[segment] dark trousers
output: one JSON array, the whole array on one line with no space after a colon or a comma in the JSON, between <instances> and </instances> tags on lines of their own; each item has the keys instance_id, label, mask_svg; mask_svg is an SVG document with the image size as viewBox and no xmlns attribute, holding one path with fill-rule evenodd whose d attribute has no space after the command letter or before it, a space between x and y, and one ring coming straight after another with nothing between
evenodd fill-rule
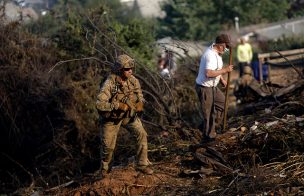
<instances>
[{"instance_id":1,"label":"dark trousers","mask_svg":"<svg viewBox=\"0 0 304 196\"><path fill-rule=\"evenodd\" d=\"M243 71L245 66L249 66L250 65L246 62L239 62L238 64L240 77L242 77L244 72L245 71Z\"/></svg>"},{"instance_id":2,"label":"dark trousers","mask_svg":"<svg viewBox=\"0 0 304 196\"><path fill-rule=\"evenodd\" d=\"M219 128L221 125L223 117L224 105L225 101L225 97L223 93L219 88L215 87L206 87L198 85L196 85L196 91L200 101L203 118L202 125L201 123L200 129L203 133L203 137L207 139L210 138L215 138L216 136L216 128Z\"/></svg>"}]
</instances>

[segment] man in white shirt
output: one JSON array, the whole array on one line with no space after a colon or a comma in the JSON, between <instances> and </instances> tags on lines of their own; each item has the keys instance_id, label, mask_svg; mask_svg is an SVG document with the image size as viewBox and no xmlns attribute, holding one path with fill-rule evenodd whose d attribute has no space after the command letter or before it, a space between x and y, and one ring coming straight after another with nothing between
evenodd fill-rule
<instances>
[{"instance_id":1,"label":"man in white shirt","mask_svg":"<svg viewBox=\"0 0 304 196\"><path fill-rule=\"evenodd\" d=\"M233 65L228 65L223 67L222 55L231 48L231 44L230 37L226 34L222 34L217 36L214 43L208 48L202 56L200 62L199 71L198 75L196 79L196 91L200 100L203 118L203 121L200 128L203 134L202 142L211 141L215 139L216 135L216 127L219 127L221 124L223 116L225 97L223 93L217 86L220 81L225 87L227 85L227 81L223 78L222 74L224 74L233 71Z\"/></svg>"}]
</instances>

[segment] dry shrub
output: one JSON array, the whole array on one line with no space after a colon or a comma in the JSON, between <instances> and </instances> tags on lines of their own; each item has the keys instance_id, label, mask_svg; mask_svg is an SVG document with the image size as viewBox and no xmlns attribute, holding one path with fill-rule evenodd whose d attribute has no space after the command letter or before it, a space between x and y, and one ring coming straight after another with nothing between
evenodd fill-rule
<instances>
[{"instance_id":1,"label":"dry shrub","mask_svg":"<svg viewBox=\"0 0 304 196\"><path fill-rule=\"evenodd\" d=\"M95 172L99 167L99 139L98 114L95 108L96 95L102 82L109 72L111 63L117 54L127 52L115 42L116 38L96 16L91 22L103 28L97 29L88 28L88 23L84 35L78 34L77 40L81 40L83 54L77 54L73 51L65 51L69 42L65 43L64 39L69 39L73 32L59 32L57 46L62 48L56 48L51 40L35 36L24 31L18 22L0 26L0 42L4 47L0 47L0 122L1 136L0 141L2 161L0 167L0 180L5 188L4 192L10 192L22 186L41 187L46 188L59 185L77 176L81 176L87 172ZM176 77L169 81L161 78L159 74L146 68L142 63L137 62L138 69L136 73L142 86L144 95L146 100L145 111L142 117L151 140L156 146L161 145L168 140L172 143L180 139L192 140L192 129L184 129L185 126L190 127L190 123L197 122L198 118L192 119L193 111L197 112L197 102L193 86L189 74L194 77L193 73L183 68L177 72ZM134 151L125 149L134 149L134 143L129 135L122 131L118 146L122 147L116 154L117 158L120 153L124 154L124 159L116 159L115 165L134 155ZM170 132L170 138L161 138L163 142L157 142L160 130ZM81 59L84 55L93 57ZM121 141L126 141L123 145Z\"/></svg>"},{"instance_id":2,"label":"dry shrub","mask_svg":"<svg viewBox=\"0 0 304 196\"><path fill-rule=\"evenodd\" d=\"M3 162L1 164L1 180L5 187L15 188L35 181L36 185L43 186L52 186L62 182L62 177L79 174L87 159L92 157L93 152L89 152L87 145L93 148L98 148L97 144L98 138L97 113L94 106L96 93L98 89L100 78L91 74L90 69L78 74L85 74L85 80L77 81L72 81L67 73L55 69L51 74L47 73L58 61L58 54L52 43L45 39L38 38L23 31L20 25L16 22L5 26L0 25L0 41L5 47L0 47L0 58L1 74L0 91L1 113L0 117L1 137L1 154ZM95 151L95 160L99 153Z\"/></svg>"}]
</instances>

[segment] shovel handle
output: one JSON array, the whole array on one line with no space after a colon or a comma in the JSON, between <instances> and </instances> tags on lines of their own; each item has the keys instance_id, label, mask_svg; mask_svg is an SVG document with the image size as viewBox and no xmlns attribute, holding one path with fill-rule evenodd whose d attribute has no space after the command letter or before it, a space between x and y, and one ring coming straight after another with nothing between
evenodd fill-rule
<instances>
[{"instance_id":1,"label":"shovel handle","mask_svg":"<svg viewBox=\"0 0 304 196\"><path fill-rule=\"evenodd\" d=\"M224 132L226 130L227 118L228 102L228 95L230 83L230 73L232 72L228 72L227 85L226 84L225 98L224 113L223 128ZM229 65L233 64L232 63L232 46L229 51Z\"/></svg>"}]
</instances>

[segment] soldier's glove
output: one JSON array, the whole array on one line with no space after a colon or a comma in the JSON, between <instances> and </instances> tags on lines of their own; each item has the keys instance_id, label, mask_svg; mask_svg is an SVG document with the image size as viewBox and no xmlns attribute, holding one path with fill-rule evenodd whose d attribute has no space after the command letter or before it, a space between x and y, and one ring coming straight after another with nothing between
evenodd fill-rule
<instances>
[{"instance_id":1,"label":"soldier's glove","mask_svg":"<svg viewBox=\"0 0 304 196\"><path fill-rule=\"evenodd\" d=\"M125 111L126 111L130 108L129 107L128 105L121 102L120 101L118 109Z\"/></svg>"},{"instance_id":2,"label":"soldier's glove","mask_svg":"<svg viewBox=\"0 0 304 196\"><path fill-rule=\"evenodd\" d=\"M136 103L136 107L135 105L136 109L136 112L142 112L143 110L144 105L143 102L140 102Z\"/></svg>"}]
</instances>

